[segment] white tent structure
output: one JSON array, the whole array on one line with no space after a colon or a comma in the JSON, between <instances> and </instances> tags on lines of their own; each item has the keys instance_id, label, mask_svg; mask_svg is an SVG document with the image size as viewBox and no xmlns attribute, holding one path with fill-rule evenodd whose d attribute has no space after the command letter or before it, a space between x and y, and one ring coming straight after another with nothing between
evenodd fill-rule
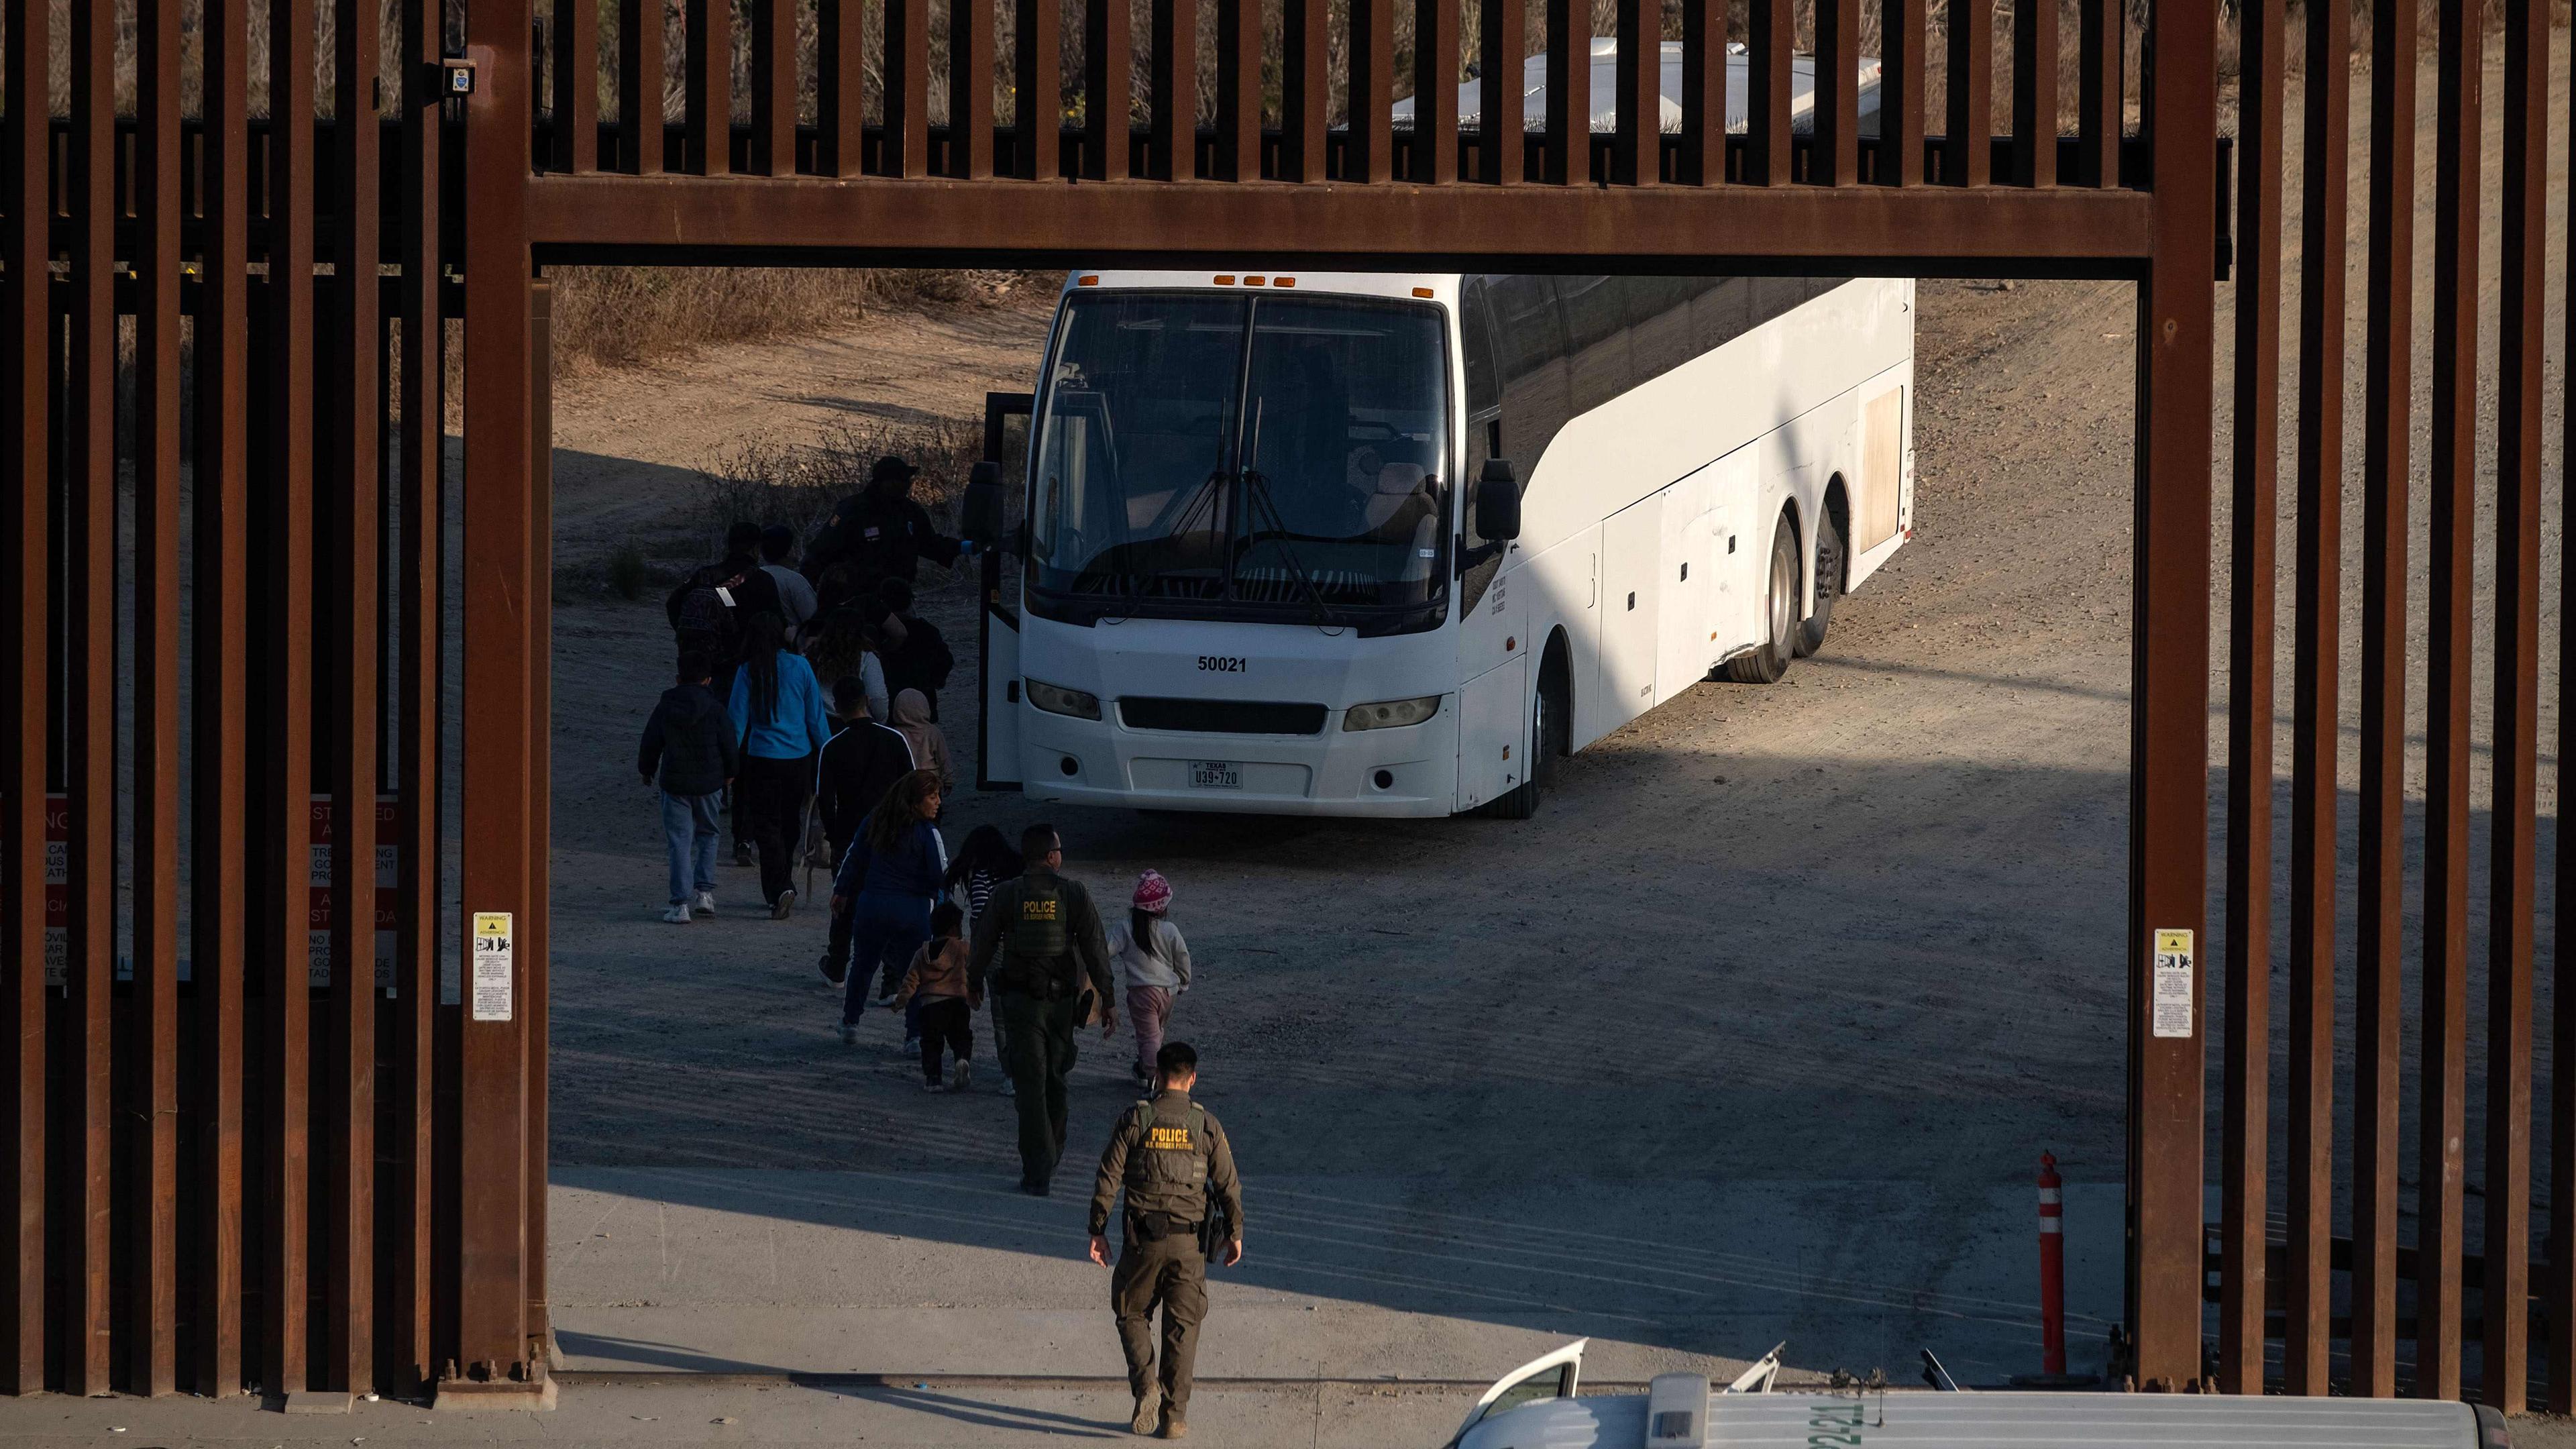
<instances>
[{"instance_id":1,"label":"white tent structure","mask_svg":"<svg viewBox=\"0 0 2576 1449\"><path fill-rule=\"evenodd\" d=\"M1615 130L1618 43L1615 37L1594 37L1591 42L1591 131L1604 134ZM1683 47L1678 41L1660 43L1660 130L1677 133L1681 126ZM1749 58L1742 43L1727 47L1726 130L1734 134L1748 130ZM1797 54L1791 59L1791 117L1794 131L1812 132L1815 82L1813 55ZM1546 54L1526 58L1521 77L1524 129L1543 129L1546 113ZM1862 57L1858 66L1858 111L1863 135L1876 135L1881 63L1876 57ZM1460 86L1458 106L1461 127L1481 128L1482 82L1470 81ZM1409 128L1415 115L1412 98L1395 101L1392 116L1398 128Z\"/></svg>"}]
</instances>

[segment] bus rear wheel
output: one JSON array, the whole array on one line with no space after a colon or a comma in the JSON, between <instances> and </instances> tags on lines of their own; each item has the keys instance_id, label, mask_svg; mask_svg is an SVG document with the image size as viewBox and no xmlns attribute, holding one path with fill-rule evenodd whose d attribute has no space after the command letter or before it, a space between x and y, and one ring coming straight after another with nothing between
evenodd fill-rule
<instances>
[{"instance_id":1,"label":"bus rear wheel","mask_svg":"<svg viewBox=\"0 0 2576 1449\"><path fill-rule=\"evenodd\" d=\"M1832 513L1828 511L1819 518L1816 558L1816 585L1814 605L1810 616L1797 630L1797 658L1809 657L1819 652L1827 637L1833 605L1842 588L1846 564L1843 541Z\"/></svg>"},{"instance_id":2,"label":"bus rear wheel","mask_svg":"<svg viewBox=\"0 0 2576 1449\"><path fill-rule=\"evenodd\" d=\"M1800 579L1800 564L1793 527L1785 514L1776 528L1764 599L1765 641L1754 650L1730 660L1726 666L1728 677L1735 682L1769 684L1783 679L1797 651L1797 635L1803 626L1796 616Z\"/></svg>"}]
</instances>

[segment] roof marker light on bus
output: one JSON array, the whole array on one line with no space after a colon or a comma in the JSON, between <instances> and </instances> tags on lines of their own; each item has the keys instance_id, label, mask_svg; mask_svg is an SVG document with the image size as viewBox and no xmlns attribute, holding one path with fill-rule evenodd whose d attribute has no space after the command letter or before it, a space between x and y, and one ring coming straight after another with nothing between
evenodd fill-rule
<instances>
[{"instance_id":1,"label":"roof marker light on bus","mask_svg":"<svg viewBox=\"0 0 2576 1449\"><path fill-rule=\"evenodd\" d=\"M1433 289L1426 287L1415 287L1411 289L1412 295L1418 298L1428 299L1434 296Z\"/></svg>"},{"instance_id":2,"label":"roof marker light on bus","mask_svg":"<svg viewBox=\"0 0 2576 1449\"><path fill-rule=\"evenodd\" d=\"M1248 275L1243 278L1243 285L1256 287L1265 285L1265 278L1257 275Z\"/></svg>"},{"instance_id":3,"label":"roof marker light on bus","mask_svg":"<svg viewBox=\"0 0 2576 1449\"><path fill-rule=\"evenodd\" d=\"M1281 288L1291 288L1296 285L1294 277L1275 277L1272 284Z\"/></svg>"},{"instance_id":4,"label":"roof marker light on bus","mask_svg":"<svg viewBox=\"0 0 2576 1449\"><path fill-rule=\"evenodd\" d=\"M1093 287L1098 285L1100 278L1096 275L1085 275L1078 279L1077 285L1083 287Z\"/></svg>"},{"instance_id":5,"label":"roof marker light on bus","mask_svg":"<svg viewBox=\"0 0 2576 1449\"><path fill-rule=\"evenodd\" d=\"M1234 285L1236 278L1231 275L1215 275L1213 279L1214 285L1227 286Z\"/></svg>"}]
</instances>

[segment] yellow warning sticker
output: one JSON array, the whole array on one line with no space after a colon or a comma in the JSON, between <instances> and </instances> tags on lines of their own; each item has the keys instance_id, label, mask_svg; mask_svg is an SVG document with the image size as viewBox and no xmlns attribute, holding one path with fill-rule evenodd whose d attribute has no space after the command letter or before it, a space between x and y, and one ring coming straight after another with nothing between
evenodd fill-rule
<instances>
[{"instance_id":1,"label":"yellow warning sticker","mask_svg":"<svg viewBox=\"0 0 2576 1449\"><path fill-rule=\"evenodd\" d=\"M509 912L474 912L470 943L471 1019L478 1022L506 1022L512 1018L513 918Z\"/></svg>"}]
</instances>

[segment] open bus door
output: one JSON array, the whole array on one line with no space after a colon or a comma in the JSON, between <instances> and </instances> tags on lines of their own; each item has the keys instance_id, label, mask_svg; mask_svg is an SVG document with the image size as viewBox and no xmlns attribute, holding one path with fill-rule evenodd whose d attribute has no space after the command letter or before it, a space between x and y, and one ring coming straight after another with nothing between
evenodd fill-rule
<instances>
[{"instance_id":1,"label":"open bus door","mask_svg":"<svg viewBox=\"0 0 2576 1449\"><path fill-rule=\"evenodd\" d=\"M978 639L980 700L977 734L976 786L981 790L1019 789L1020 625L1018 607L1026 544L1025 509L1029 423L1033 408L1032 393L987 393L983 458L994 467L999 495L994 539L982 540Z\"/></svg>"}]
</instances>

